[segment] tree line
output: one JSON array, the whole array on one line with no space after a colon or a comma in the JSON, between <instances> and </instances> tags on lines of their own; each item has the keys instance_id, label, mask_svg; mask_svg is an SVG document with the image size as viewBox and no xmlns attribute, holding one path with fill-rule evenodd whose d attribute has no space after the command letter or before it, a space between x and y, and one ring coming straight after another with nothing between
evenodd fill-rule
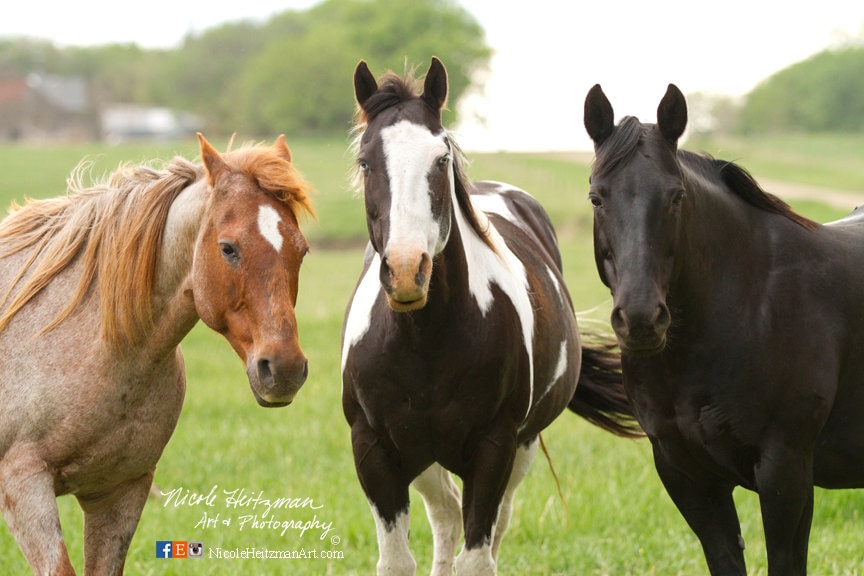
<instances>
[{"instance_id":1,"label":"tree line","mask_svg":"<svg viewBox=\"0 0 864 576\"><path fill-rule=\"evenodd\" d=\"M305 11L290 10L277 14L264 23L245 21L228 23L185 38L179 48L167 50L143 49L134 44L58 48L50 43L17 38L0 42L0 74L27 74L31 72L79 76L86 78L97 103L136 103L192 111L205 120L209 133L267 135L277 132L310 135L343 134L350 125L354 110L352 75L358 60L365 59L376 74L390 69L398 73L416 65L421 74L434 54L448 66L450 96L447 122L455 122L456 104L471 86L476 72L487 68L493 50L486 44L484 31L473 16L451 0L326 0Z\"/></svg>"},{"instance_id":2,"label":"tree line","mask_svg":"<svg viewBox=\"0 0 864 576\"><path fill-rule=\"evenodd\" d=\"M454 124L459 99L474 86L475 73L488 68L492 51L477 20L453 0L325 0L306 11L287 10L262 23L246 21L228 23L185 38L176 50L147 50L132 44L59 48L48 42L19 39L0 41L0 74L40 72L85 77L97 103L135 103L191 111L205 120L209 133L263 135L281 132L302 135L343 134L350 125L354 109L351 75L358 61L365 58L376 73L389 69L401 73L410 65L424 71L432 54L447 64L450 82L450 101L445 122ZM697 93L688 95L694 130L738 133L781 132L864 131L864 37L841 48L826 50L770 76L739 101L724 95Z\"/></svg>"},{"instance_id":3,"label":"tree line","mask_svg":"<svg viewBox=\"0 0 864 576\"><path fill-rule=\"evenodd\" d=\"M760 83L739 101L727 96L701 93L688 95L688 102L692 102L702 125L695 127L697 131L741 134L799 132L864 132L864 39L839 48L827 49L777 72Z\"/></svg>"}]
</instances>

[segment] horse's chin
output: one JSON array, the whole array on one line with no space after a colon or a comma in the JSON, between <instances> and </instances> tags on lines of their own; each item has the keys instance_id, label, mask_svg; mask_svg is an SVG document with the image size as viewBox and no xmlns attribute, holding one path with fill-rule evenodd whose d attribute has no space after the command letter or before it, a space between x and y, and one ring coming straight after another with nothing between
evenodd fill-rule
<instances>
[{"instance_id":1,"label":"horse's chin","mask_svg":"<svg viewBox=\"0 0 864 576\"><path fill-rule=\"evenodd\" d=\"M293 394L290 398L284 399L282 398L269 400L265 398L256 391L255 387L251 386L252 393L260 407L269 408L278 408L290 405L294 399Z\"/></svg>"},{"instance_id":2,"label":"horse's chin","mask_svg":"<svg viewBox=\"0 0 864 576\"><path fill-rule=\"evenodd\" d=\"M620 348L622 353L632 356L650 356L662 353L666 348L667 343L665 337L656 340L635 342L631 341L626 341L620 338L618 339Z\"/></svg>"},{"instance_id":3,"label":"horse's chin","mask_svg":"<svg viewBox=\"0 0 864 576\"><path fill-rule=\"evenodd\" d=\"M393 311L398 312L409 312L423 308L427 302L427 297L425 293L421 298L410 301L402 301L396 300L388 295L387 300L388 304Z\"/></svg>"}]
</instances>

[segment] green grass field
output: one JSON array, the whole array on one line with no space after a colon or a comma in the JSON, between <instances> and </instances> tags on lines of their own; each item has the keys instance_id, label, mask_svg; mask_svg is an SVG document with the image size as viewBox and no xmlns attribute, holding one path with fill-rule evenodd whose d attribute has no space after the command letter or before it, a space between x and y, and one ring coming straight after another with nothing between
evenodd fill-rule
<instances>
[{"instance_id":1,"label":"green grass field","mask_svg":"<svg viewBox=\"0 0 864 576\"><path fill-rule=\"evenodd\" d=\"M373 521L354 471L347 428L340 406L339 344L342 316L360 267L365 229L362 203L347 187L350 160L343 140L289 142L297 165L317 187L318 222L304 226L313 248L302 269L298 316L302 344L310 363L310 378L292 406L273 410L259 408L249 390L242 363L220 337L199 324L184 342L188 379L187 402L175 433L159 464L155 482L163 492L216 494L216 499L188 506L154 496L147 505L127 559L128 575L373 574L378 552ZM707 573L700 547L667 496L654 471L648 442L616 439L566 412L543 434L561 482L562 501L546 461L540 456L518 494L513 522L501 550L500 575L687 575ZM586 166L562 155L499 154L472 156L471 177L510 181L535 194L548 209L560 235L567 279L576 307L605 320L610 299L594 270ZM69 172L83 155L93 158L95 176L113 170L119 162L196 155L195 141L102 148L93 146L0 147L0 202L61 194ZM864 575L864 491L818 491L810 550L811 574ZM767 574L758 500L753 493L736 492L751 574ZM75 566L83 573L82 517L73 498L59 499L65 537ZM415 495L411 531L412 546L420 575L431 568L431 535L419 497ZM164 560L154 558L157 540L203 541L208 555L222 553L223 558ZM263 506L232 506L224 492L241 491L250 497L312 499L315 507L273 510L266 518ZM0 528L0 573L27 574L27 567L5 525ZM314 553L318 558L269 559L223 557L249 548ZM844 213L809 201L800 208L813 218L825 222ZM283 521L311 526L305 533L293 527L282 528ZM278 520L276 528L261 521Z\"/></svg>"}]
</instances>

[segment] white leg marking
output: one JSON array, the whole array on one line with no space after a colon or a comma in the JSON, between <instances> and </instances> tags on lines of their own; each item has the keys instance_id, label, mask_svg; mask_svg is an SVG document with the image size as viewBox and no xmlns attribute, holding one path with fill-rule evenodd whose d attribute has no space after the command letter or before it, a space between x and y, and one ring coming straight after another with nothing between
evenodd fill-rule
<instances>
[{"instance_id":1,"label":"white leg marking","mask_svg":"<svg viewBox=\"0 0 864 576\"><path fill-rule=\"evenodd\" d=\"M279 230L279 224L281 218L276 210L272 206L264 205L259 206L258 222L259 230L262 235L275 249L278 253L280 251L283 243L283 238Z\"/></svg>"},{"instance_id":2,"label":"white leg marking","mask_svg":"<svg viewBox=\"0 0 864 576\"><path fill-rule=\"evenodd\" d=\"M416 564L410 552L408 541L410 522L409 509L397 514L395 522L388 525L380 516L375 505L370 502L370 506L375 520L379 552L379 559L377 567L377 576L414 576L416 569Z\"/></svg>"},{"instance_id":3,"label":"white leg marking","mask_svg":"<svg viewBox=\"0 0 864 576\"><path fill-rule=\"evenodd\" d=\"M496 562L492 555L490 543L486 543L481 547L469 550L463 548L456 560L456 576L495 576L496 572Z\"/></svg>"},{"instance_id":4,"label":"white leg marking","mask_svg":"<svg viewBox=\"0 0 864 576\"><path fill-rule=\"evenodd\" d=\"M497 523L494 533L491 554L496 563L501 542L509 524L512 513L512 505L516 489L528 473L536 455L539 443L537 439L527 446L520 446L517 450L515 457L512 471L499 511Z\"/></svg>"},{"instance_id":5,"label":"white leg marking","mask_svg":"<svg viewBox=\"0 0 864 576\"><path fill-rule=\"evenodd\" d=\"M433 566L430 576L452 576L455 556L462 532L461 494L450 473L438 464L434 464L414 480L412 484L422 496L429 521L433 531L434 547Z\"/></svg>"}]
</instances>

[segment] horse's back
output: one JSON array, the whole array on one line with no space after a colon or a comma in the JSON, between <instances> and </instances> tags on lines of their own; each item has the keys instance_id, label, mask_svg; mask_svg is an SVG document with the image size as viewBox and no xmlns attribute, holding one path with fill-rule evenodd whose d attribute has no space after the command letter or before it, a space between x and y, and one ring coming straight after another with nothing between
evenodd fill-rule
<instances>
[{"instance_id":1,"label":"horse's back","mask_svg":"<svg viewBox=\"0 0 864 576\"><path fill-rule=\"evenodd\" d=\"M497 215L517 226L532 238L538 248L542 249L555 264L558 270L562 270L562 262L555 231L547 212L535 198L525 191L509 184L493 181L483 181L475 183L473 192L471 197L473 205L487 213Z\"/></svg>"}]
</instances>

